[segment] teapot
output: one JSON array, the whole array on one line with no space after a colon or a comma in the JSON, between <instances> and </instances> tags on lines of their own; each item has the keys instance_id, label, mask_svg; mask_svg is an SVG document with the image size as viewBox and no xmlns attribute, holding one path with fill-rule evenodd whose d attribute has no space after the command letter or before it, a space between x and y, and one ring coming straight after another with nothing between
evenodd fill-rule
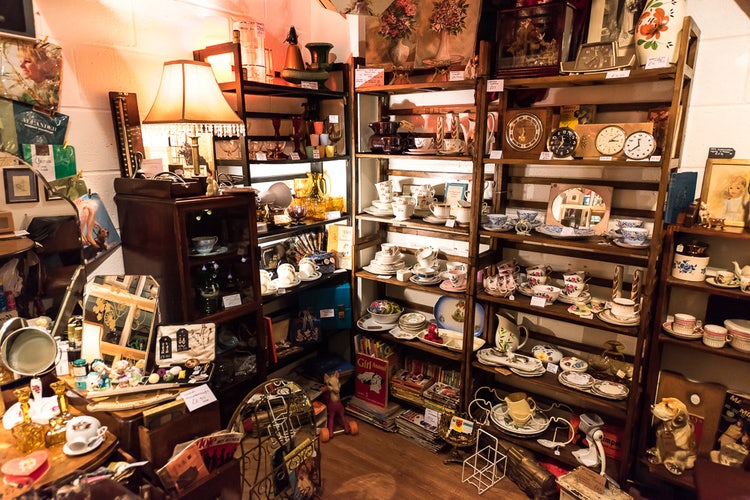
<instances>
[{"instance_id":1,"label":"teapot","mask_svg":"<svg viewBox=\"0 0 750 500\"><path fill-rule=\"evenodd\" d=\"M525 326L513 324L510 320L499 314L496 314L499 323L495 335L495 347L499 350L510 355L515 351L524 346L528 339L528 330ZM523 340L519 342L519 332L522 334Z\"/></svg>"},{"instance_id":2,"label":"teapot","mask_svg":"<svg viewBox=\"0 0 750 500\"><path fill-rule=\"evenodd\" d=\"M746 265L743 267L741 269L737 261L731 261L734 266L735 271L734 271L738 278L744 276L750 276L750 265Z\"/></svg>"}]
</instances>

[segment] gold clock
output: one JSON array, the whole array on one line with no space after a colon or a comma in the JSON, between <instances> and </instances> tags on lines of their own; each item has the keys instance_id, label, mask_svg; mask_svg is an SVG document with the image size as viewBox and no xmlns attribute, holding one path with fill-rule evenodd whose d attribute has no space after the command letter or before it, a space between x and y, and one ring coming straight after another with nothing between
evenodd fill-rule
<instances>
[{"instance_id":1,"label":"gold clock","mask_svg":"<svg viewBox=\"0 0 750 500\"><path fill-rule=\"evenodd\" d=\"M544 150L545 144L544 138L547 136L551 117L550 110L546 108L531 108L527 109L507 110L504 117L503 136L503 156L511 158L535 158Z\"/></svg>"}]
</instances>

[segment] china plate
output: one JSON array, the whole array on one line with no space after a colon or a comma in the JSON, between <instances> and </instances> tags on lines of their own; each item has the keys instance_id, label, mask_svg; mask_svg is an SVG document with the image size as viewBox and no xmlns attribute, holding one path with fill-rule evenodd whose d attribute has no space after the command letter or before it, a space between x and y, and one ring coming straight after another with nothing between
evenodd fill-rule
<instances>
[{"instance_id":1,"label":"china plate","mask_svg":"<svg viewBox=\"0 0 750 500\"><path fill-rule=\"evenodd\" d=\"M410 312L408 313L404 313L399 319L399 324L410 326L416 326L424 324L427 320L427 318L424 314L417 312Z\"/></svg>"},{"instance_id":2,"label":"china plate","mask_svg":"<svg viewBox=\"0 0 750 500\"><path fill-rule=\"evenodd\" d=\"M434 285L442 282L443 278L439 276L435 276L431 278L420 278L414 275L409 278L411 282L416 284L428 286Z\"/></svg>"},{"instance_id":3,"label":"china plate","mask_svg":"<svg viewBox=\"0 0 750 500\"><path fill-rule=\"evenodd\" d=\"M534 411L531 418L527 424L521 427L515 424L507 413L507 404L504 402L500 402L492 408L490 416L492 421L499 429L508 433L520 436L534 436L542 433L549 427L550 419L538 411Z\"/></svg>"},{"instance_id":4,"label":"china plate","mask_svg":"<svg viewBox=\"0 0 750 500\"><path fill-rule=\"evenodd\" d=\"M76 456L85 454L90 452L94 450L100 446L104 441L104 437L99 437L85 448L78 451L74 451L69 448L68 443L65 443L62 449L64 454L68 456Z\"/></svg>"},{"instance_id":5,"label":"china plate","mask_svg":"<svg viewBox=\"0 0 750 500\"><path fill-rule=\"evenodd\" d=\"M292 282L288 284L282 285L277 277L276 279L272 280L271 283L272 285L277 287L278 288L292 288L298 286L301 282L299 278L294 278L296 279Z\"/></svg>"},{"instance_id":6,"label":"china plate","mask_svg":"<svg viewBox=\"0 0 750 500\"><path fill-rule=\"evenodd\" d=\"M411 340L418 337L419 335L423 335L426 330L422 330L415 332L411 332L403 330L399 326L395 326L388 331L394 337L398 339L405 340Z\"/></svg>"},{"instance_id":7,"label":"china plate","mask_svg":"<svg viewBox=\"0 0 750 500\"><path fill-rule=\"evenodd\" d=\"M299 276L299 280L306 282L315 281L321 278L323 274L319 271L315 271L313 274L308 277L305 277Z\"/></svg>"},{"instance_id":8,"label":"china plate","mask_svg":"<svg viewBox=\"0 0 750 500\"><path fill-rule=\"evenodd\" d=\"M453 217L445 218L435 217L434 215L430 215L423 218L423 221L432 224L446 224L447 220L455 219Z\"/></svg>"},{"instance_id":9,"label":"china plate","mask_svg":"<svg viewBox=\"0 0 750 500\"><path fill-rule=\"evenodd\" d=\"M613 243L618 246L626 248L631 248L638 249L645 248L649 247L651 243L651 239L649 238L646 239L643 244L636 244L626 243L622 237L613 239Z\"/></svg>"},{"instance_id":10,"label":"china plate","mask_svg":"<svg viewBox=\"0 0 750 500\"><path fill-rule=\"evenodd\" d=\"M191 251L191 256L198 257L208 257L213 256L220 255L227 252L229 248L225 246L221 246L210 252L204 253L200 253L194 250Z\"/></svg>"},{"instance_id":11,"label":"china plate","mask_svg":"<svg viewBox=\"0 0 750 500\"><path fill-rule=\"evenodd\" d=\"M418 333L417 339L427 344L437 347L447 348L449 350L458 352L462 352L463 348L463 332L438 328L438 333L443 340L442 344L430 341L424 338L428 333L426 329ZM481 338L475 337L473 340L473 351L476 351L485 345L485 340Z\"/></svg>"},{"instance_id":12,"label":"china plate","mask_svg":"<svg viewBox=\"0 0 750 500\"><path fill-rule=\"evenodd\" d=\"M392 216L394 212L390 209L385 210L379 209L373 206L371 206L366 208L363 211L371 215L383 217L388 216Z\"/></svg>"},{"instance_id":13,"label":"china plate","mask_svg":"<svg viewBox=\"0 0 750 500\"><path fill-rule=\"evenodd\" d=\"M564 239L577 239L588 238L596 235L595 231L591 229L584 229L553 225L542 225L535 227L535 230L541 234L555 238Z\"/></svg>"},{"instance_id":14,"label":"china plate","mask_svg":"<svg viewBox=\"0 0 750 500\"><path fill-rule=\"evenodd\" d=\"M570 306L567 310L569 312L578 316L586 316L593 315L595 311L591 310L587 305L584 310L579 310L577 306L575 304Z\"/></svg>"},{"instance_id":15,"label":"china plate","mask_svg":"<svg viewBox=\"0 0 750 500\"><path fill-rule=\"evenodd\" d=\"M494 226L489 224L483 224L482 227L485 230L493 232L505 232L509 231L515 227L514 225L510 224L506 224L498 226Z\"/></svg>"},{"instance_id":16,"label":"china plate","mask_svg":"<svg viewBox=\"0 0 750 500\"><path fill-rule=\"evenodd\" d=\"M703 335L703 329L697 329L691 334L684 334L676 332L672 329L673 322L664 322L662 325L663 330L668 334L680 339L687 340L694 340L701 339Z\"/></svg>"},{"instance_id":17,"label":"china plate","mask_svg":"<svg viewBox=\"0 0 750 500\"><path fill-rule=\"evenodd\" d=\"M522 377L531 378L543 376L546 372L546 368L541 368L537 370L532 371L522 370L514 367L510 367L510 371Z\"/></svg>"},{"instance_id":18,"label":"china plate","mask_svg":"<svg viewBox=\"0 0 750 500\"><path fill-rule=\"evenodd\" d=\"M715 277L707 277L705 280L707 284L717 287L722 288L737 288L741 285L740 284L739 280L735 279L732 283L726 284L720 284L716 282Z\"/></svg>"},{"instance_id":19,"label":"china plate","mask_svg":"<svg viewBox=\"0 0 750 500\"><path fill-rule=\"evenodd\" d=\"M434 307L434 316L439 327L455 331L463 331L465 307L466 302L464 300L448 296L441 296L436 303ZM477 302L475 303L474 326L474 335L479 337L482 333L484 328L484 318L485 314L483 306Z\"/></svg>"},{"instance_id":20,"label":"china plate","mask_svg":"<svg viewBox=\"0 0 750 500\"><path fill-rule=\"evenodd\" d=\"M419 155L433 155L437 154L437 150L435 149L407 149L404 154Z\"/></svg>"},{"instance_id":21,"label":"china plate","mask_svg":"<svg viewBox=\"0 0 750 500\"><path fill-rule=\"evenodd\" d=\"M571 356L569 357L563 357L559 364L560 368L564 371L571 371L580 373L585 372L588 367L588 363L576 357Z\"/></svg>"},{"instance_id":22,"label":"china plate","mask_svg":"<svg viewBox=\"0 0 750 500\"><path fill-rule=\"evenodd\" d=\"M446 280L441 282L439 286L442 290L450 292L461 292L466 291L466 286L460 287L454 287L452 286L450 280Z\"/></svg>"},{"instance_id":23,"label":"china plate","mask_svg":"<svg viewBox=\"0 0 750 500\"><path fill-rule=\"evenodd\" d=\"M616 382L604 380L596 380L590 390L596 395L610 399L619 400L626 398L629 392L628 387L622 384Z\"/></svg>"},{"instance_id":24,"label":"china plate","mask_svg":"<svg viewBox=\"0 0 750 500\"><path fill-rule=\"evenodd\" d=\"M566 386L578 389L584 389L592 387L596 380L594 377L587 373L572 372L568 371L563 371L557 376L560 383Z\"/></svg>"},{"instance_id":25,"label":"china plate","mask_svg":"<svg viewBox=\"0 0 750 500\"><path fill-rule=\"evenodd\" d=\"M637 326L640 321L640 317L637 313L632 319L628 320L622 320L614 316L609 309L605 309L596 315L603 321L614 325L623 326Z\"/></svg>"},{"instance_id":26,"label":"china plate","mask_svg":"<svg viewBox=\"0 0 750 500\"><path fill-rule=\"evenodd\" d=\"M363 330L370 331L387 331L393 328L398 324L396 322L387 324L378 323L371 314L367 313L358 319L357 323L357 327Z\"/></svg>"}]
</instances>

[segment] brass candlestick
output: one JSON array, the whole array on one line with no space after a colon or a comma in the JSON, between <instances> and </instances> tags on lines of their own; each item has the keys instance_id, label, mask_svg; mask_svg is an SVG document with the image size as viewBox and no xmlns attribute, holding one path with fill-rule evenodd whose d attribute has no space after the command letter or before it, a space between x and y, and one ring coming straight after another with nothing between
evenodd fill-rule
<instances>
[{"instance_id":1,"label":"brass candlestick","mask_svg":"<svg viewBox=\"0 0 750 500\"><path fill-rule=\"evenodd\" d=\"M14 390L14 393L20 403L23 418L22 422L12 428L12 434L21 453L26 454L45 447L45 431L43 426L32 421L29 413L31 392L30 387L21 387Z\"/></svg>"}]
</instances>

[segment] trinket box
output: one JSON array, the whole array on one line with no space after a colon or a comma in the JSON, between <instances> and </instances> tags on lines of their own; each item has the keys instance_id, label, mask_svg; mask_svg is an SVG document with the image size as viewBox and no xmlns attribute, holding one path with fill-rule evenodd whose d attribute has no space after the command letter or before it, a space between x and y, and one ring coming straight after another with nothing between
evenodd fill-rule
<instances>
[{"instance_id":1,"label":"trinket box","mask_svg":"<svg viewBox=\"0 0 750 500\"><path fill-rule=\"evenodd\" d=\"M205 383L209 382L214 369L216 328L214 323L199 324L165 325L157 327L155 367L148 379L148 385L164 383L186 385Z\"/></svg>"}]
</instances>

